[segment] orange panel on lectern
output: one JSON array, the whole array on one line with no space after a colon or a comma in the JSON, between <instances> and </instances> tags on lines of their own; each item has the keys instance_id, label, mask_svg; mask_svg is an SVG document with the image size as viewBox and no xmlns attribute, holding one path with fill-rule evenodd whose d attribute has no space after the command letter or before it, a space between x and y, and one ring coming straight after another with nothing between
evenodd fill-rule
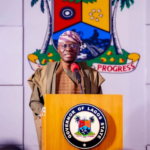
<instances>
[{"instance_id":1,"label":"orange panel on lectern","mask_svg":"<svg viewBox=\"0 0 150 150\"><path fill-rule=\"evenodd\" d=\"M106 118L107 122L108 130L107 128L107 133L104 139L97 147L91 149L94 150L112 150L123 149L123 113L122 96L120 95L88 95L90 94L82 95L65 95L57 94L59 95L52 94L50 95L46 95L45 98L45 102L46 112L43 117L43 150L76 150L78 149L72 146L72 145L68 143L63 134L62 127L63 118L70 108L74 107L75 105L80 104L86 103L91 104L99 108L104 114Z\"/></svg>"}]
</instances>

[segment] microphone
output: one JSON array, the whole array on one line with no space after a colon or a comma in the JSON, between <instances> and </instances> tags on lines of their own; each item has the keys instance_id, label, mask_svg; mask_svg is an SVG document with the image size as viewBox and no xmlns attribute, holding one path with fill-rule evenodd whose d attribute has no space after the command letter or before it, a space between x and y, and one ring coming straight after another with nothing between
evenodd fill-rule
<instances>
[{"instance_id":1,"label":"microphone","mask_svg":"<svg viewBox=\"0 0 150 150\"><path fill-rule=\"evenodd\" d=\"M71 70L74 74L75 72L76 78L78 81L79 86L80 84L81 94L83 94L83 92L81 84L81 76L79 72L79 67L76 63L72 63L71 66Z\"/></svg>"}]
</instances>

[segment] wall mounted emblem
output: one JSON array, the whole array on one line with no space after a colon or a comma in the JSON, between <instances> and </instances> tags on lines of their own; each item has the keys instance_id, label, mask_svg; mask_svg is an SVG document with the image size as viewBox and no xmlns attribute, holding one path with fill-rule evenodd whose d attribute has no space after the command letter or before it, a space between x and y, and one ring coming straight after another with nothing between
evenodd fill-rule
<instances>
[{"instance_id":1,"label":"wall mounted emblem","mask_svg":"<svg viewBox=\"0 0 150 150\"><path fill-rule=\"evenodd\" d=\"M63 121L63 132L66 139L71 145L77 148L82 149L90 149L98 145L102 142L105 137L107 130L107 122L105 117L101 110L95 106L90 104L79 104L70 109L66 114Z\"/></svg>"},{"instance_id":2,"label":"wall mounted emblem","mask_svg":"<svg viewBox=\"0 0 150 150\"><path fill-rule=\"evenodd\" d=\"M46 0L31 0L31 6L33 7L39 1L41 2L41 10L44 14L45 10L46 10L48 18L48 24L47 29L43 43L41 47L36 49L33 53L28 55L29 64L34 71L39 67L45 65L49 62L60 61L60 57L57 51L58 39L61 34L66 31L70 30L76 32L80 35L82 41L81 50L78 56L76 61L86 61L89 66L94 68L100 72L107 73L126 73L134 71L137 67L140 57L140 55L135 52L131 53L126 50L124 45L121 45L121 41L117 32L117 25L116 27L117 21L117 10L120 4L121 12L126 8L130 8L134 4L134 0L51 0L53 1ZM49 44L51 39L53 44ZM49 7L49 3L51 3L51 8Z\"/></svg>"}]
</instances>

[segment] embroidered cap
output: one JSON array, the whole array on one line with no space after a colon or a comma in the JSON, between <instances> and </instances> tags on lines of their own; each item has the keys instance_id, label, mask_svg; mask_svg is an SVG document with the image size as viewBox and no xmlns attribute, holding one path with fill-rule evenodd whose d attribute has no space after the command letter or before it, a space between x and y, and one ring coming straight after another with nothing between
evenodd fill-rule
<instances>
[{"instance_id":1,"label":"embroidered cap","mask_svg":"<svg viewBox=\"0 0 150 150\"><path fill-rule=\"evenodd\" d=\"M65 41L73 42L79 44L81 47L82 43L82 42L79 35L75 32L71 31L67 31L65 32L59 36L58 43L63 43Z\"/></svg>"}]
</instances>

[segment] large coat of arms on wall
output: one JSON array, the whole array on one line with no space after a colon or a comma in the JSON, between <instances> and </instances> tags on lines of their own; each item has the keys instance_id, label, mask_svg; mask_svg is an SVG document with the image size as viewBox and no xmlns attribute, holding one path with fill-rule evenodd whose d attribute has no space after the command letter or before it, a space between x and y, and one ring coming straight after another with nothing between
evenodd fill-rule
<instances>
[{"instance_id":1,"label":"large coat of arms on wall","mask_svg":"<svg viewBox=\"0 0 150 150\"><path fill-rule=\"evenodd\" d=\"M28 55L28 59L31 67L34 70L43 65L45 65L49 62L60 61L60 57L57 51L58 37L64 32L69 30L76 32L80 35L82 42L81 49L76 61L86 61L89 66L94 68L100 72L113 73L125 73L130 72L136 69L138 62L140 58L140 55L136 53L130 53L123 49L117 33L116 22L116 17L118 5L120 5L122 11L125 7L130 8L130 6L134 4L134 0L51 0L53 1L43 0L31 0L31 6L33 6L39 1L41 2L41 10L44 14L46 8L47 9L48 21L48 25L46 34L43 43L42 47L31 54ZM53 44L49 45L51 39ZM51 3L51 7L50 9L49 3Z\"/></svg>"}]
</instances>

